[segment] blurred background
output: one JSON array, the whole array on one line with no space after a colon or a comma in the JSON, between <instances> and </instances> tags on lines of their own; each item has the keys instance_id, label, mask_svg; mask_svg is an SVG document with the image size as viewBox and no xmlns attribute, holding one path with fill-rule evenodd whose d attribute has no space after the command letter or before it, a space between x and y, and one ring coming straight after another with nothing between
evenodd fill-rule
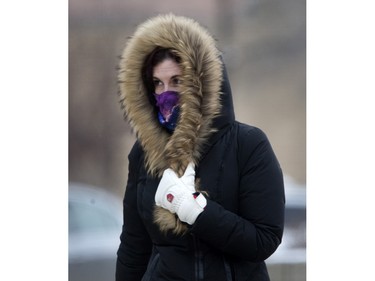
<instances>
[{"instance_id":1,"label":"blurred background","mask_svg":"<svg viewBox=\"0 0 375 281\"><path fill-rule=\"evenodd\" d=\"M286 176L287 199L286 228L283 244L268 262L271 280L306 281L305 238L306 202L305 197L306 169L306 0L204 0L177 1L173 0L69 0L69 245L69 280L76 281L114 280L114 263L121 225L121 203L127 179L127 156L135 139L128 124L124 120L118 101L116 80L117 74L116 69L120 55L128 37L132 35L138 25L151 16L169 12L194 18L209 30L217 40L226 64L232 88L236 117L239 121L260 127L268 136Z\"/></svg>"}]
</instances>

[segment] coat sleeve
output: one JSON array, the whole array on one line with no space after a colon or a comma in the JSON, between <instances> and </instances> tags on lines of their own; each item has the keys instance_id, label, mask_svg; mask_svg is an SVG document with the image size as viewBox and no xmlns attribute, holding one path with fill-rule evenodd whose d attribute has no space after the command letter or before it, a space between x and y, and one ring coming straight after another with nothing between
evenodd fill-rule
<instances>
[{"instance_id":1,"label":"coat sleeve","mask_svg":"<svg viewBox=\"0 0 375 281\"><path fill-rule=\"evenodd\" d=\"M129 169L128 178L123 205L123 216L124 220L122 232L120 238L120 245L117 253L116 274L116 281L137 281L141 280L146 268L151 253L152 243L148 234L139 215L137 207L137 182L139 166L140 152L140 148L136 143L129 155Z\"/></svg>"},{"instance_id":2,"label":"coat sleeve","mask_svg":"<svg viewBox=\"0 0 375 281\"><path fill-rule=\"evenodd\" d=\"M229 186L224 188L239 188L239 208L237 214L227 210L217 203L209 199L206 207L192 227L191 231L209 244L227 254L247 261L258 262L267 259L277 248L281 242L284 224L284 215L285 201L282 171L266 135L260 129L245 127L240 127L239 133L238 146L239 176L240 175L239 187Z\"/></svg>"}]
</instances>

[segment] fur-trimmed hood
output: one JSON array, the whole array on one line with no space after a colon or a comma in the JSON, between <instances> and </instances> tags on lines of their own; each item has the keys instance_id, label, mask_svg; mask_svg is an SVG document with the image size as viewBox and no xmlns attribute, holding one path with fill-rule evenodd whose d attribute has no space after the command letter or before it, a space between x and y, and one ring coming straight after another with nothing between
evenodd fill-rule
<instances>
[{"instance_id":1,"label":"fur-trimmed hood","mask_svg":"<svg viewBox=\"0 0 375 281\"><path fill-rule=\"evenodd\" d=\"M218 136L219 130L234 121L234 114L230 87L226 77L225 67L222 62L220 53L213 38L205 29L192 19L169 14L167 15L160 15L150 19L139 26L134 34L129 40L122 54L118 74L120 101L126 117L134 131L145 153L145 162L147 171L154 176L160 176L165 169L170 167L180 175L182 175L189 162L198 163L208 145ZM143 64L146 58L157 46L174 49L181 60L180 65L182 69L180 99L180 117L176 128L173 134L168 133L158 122L154 115L153 105L150 103L141 73Z\"/></svg>"}]
</instances>

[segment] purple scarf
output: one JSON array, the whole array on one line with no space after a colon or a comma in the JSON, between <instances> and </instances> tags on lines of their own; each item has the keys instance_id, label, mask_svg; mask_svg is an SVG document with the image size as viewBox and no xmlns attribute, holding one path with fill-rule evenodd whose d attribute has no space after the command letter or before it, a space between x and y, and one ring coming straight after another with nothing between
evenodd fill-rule
<instances>
[{"instance_id":1,"label":"purple scarf","mask_svg":"<svg viewBox=\"0 0 375 281\"><path fill-rule=\"evenodd\" d=\"M175 127L176 127L179 115L179 108L178 104L179 100L179 96L178 92L172 91L167 91L160 94L154 94L156 101L156 106L159 108L158 117L160 124L167 128L170 131L174 131Z\"/></svg>"}]
</instances>

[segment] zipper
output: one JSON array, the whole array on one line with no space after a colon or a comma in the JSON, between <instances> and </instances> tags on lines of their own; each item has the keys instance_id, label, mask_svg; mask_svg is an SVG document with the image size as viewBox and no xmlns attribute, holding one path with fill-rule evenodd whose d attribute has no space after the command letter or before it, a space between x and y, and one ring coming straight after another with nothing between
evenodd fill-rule
<instances>
[{"instance_id":1,"label":"zipper","mask_svg":"<svg viewBox=\"0 0 375 281\"><path fill-rule=\"evenodd\" d=\"M155 270L157 264L159 260L160 254L157 252L156 251L154 247L153 252L148 265L145 273L141 281L150 281L152 277Z\"/></svg>"},{"instance_id":2,"label":"zipper","mask_svg":"<svg viewBox=\"0 0 375 281\"><path fill-rule=\"evenodd\" d=\"M229 281L233 281L235 280L234 276L234 272L231 264L229 263L228 263L227 259L223 256L224 263L224 267L226 276L226 280Z\"/></svg>"},{"instance_id":3,"label":"zipper","mask_svg":"<svg viewBox=\"0 0 375 281\"><path fill-rule=\"evenodd\" d=\"M193 239L194 249L194 258L195 262L194 266L195 268L195 280L198 281L203 281L204 279L204 274L203 259L203 255L201 250L200 249L200 243L198 239L196 238L194 234L191 234Z\"/></svg>"}]
</instances>

